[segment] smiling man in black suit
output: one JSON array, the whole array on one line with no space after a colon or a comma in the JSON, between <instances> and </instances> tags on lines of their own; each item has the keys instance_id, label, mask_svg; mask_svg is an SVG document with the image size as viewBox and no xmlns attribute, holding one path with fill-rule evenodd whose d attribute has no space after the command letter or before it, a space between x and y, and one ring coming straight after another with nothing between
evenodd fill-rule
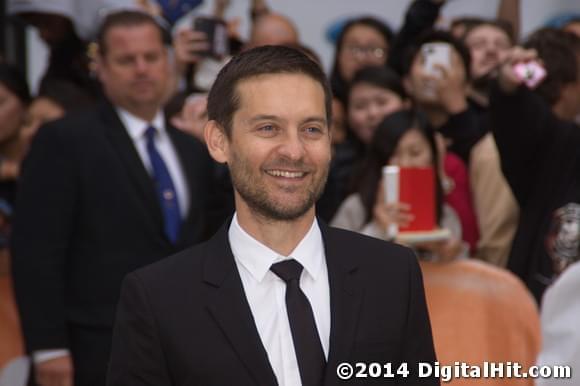
<instances>
[{"instance_id":1,"label":"smiling man in black suit","mask_svg":"<svg viewBox=\"0 0 580 386\"><path fill-rule=\"evenodd\" d=\"M346 231L330 228L315 218L314 204L324 188L331 156L331 140L329 131L331 95L328 84L320 67L299 51L284 47L266 46L247 51L234 58L222 69L208 96L209 121L205 128L206 143L214 159L228 165L235 190L236 213L211 240L126 276L118 309L108 379L108 386L169 385L262 385L306 386L344 384L335 375L340 362L392 363L394 373L400 363L408 363L409 378L361 378L363 384L399 383L417 385L439 385L437 378L418 378L417 362L434 362L435 356L419 266L414 255L409 249Z\"/></svg>"},{"instance_id":2,"label":"smiling man in black suit","mask_svg":"<svg viewBox=\"0 0 580 386\"><path fill-rule=\"evenodd\" d=\"M103 386L105 381L115 309L118 300L122 278L129 272L158 260L202 240L211 161L206 149L200 142L166 124L161 110L169 84L169 65L161 29L151 16L138 12L125 11L109 15L103 23L99 38L98 71L106 99L91 111L70 116L41 128L32 145L24 165L16 207L12 246L15 293L21 317L27 350L33 355L37 383L43 385Z\"/></svg>"}]
</instances>

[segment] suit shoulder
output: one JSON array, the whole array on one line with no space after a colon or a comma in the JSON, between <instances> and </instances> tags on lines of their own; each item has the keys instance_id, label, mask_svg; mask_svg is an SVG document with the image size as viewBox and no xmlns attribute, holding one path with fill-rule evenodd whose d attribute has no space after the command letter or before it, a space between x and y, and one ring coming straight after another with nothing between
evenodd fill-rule
<instances>
[{"instance_id":1,"label":"suit shoulder","mask_svg":"<svg viewBox=\"0 0 580 386\"><path fill-rule=\"evenodd\" d=\"M386 261L390 264L401 264L408 265L410 260L416 261L415 254L410 248L391 242L365 235L355 232L338 228L328 227L328 238L327 242L332 242L337 250L342 251L362 263L373 264L385 264Z\"/></svg>"},{"instance_id":2,"label":"suit shoulder","mask_svg":"<svg viewBox=\"0 0 580 386\"><path fill-rule=\"evenodd\" d=\"M88 109L86 110L70 113L59 119L47 123L39 128L38 135L44 138L58 138L62 141L73 140L80 140L84 142L87 140L87 134L94 130L100 120L97 111L94 109Z\"/></svg>"},{"instance_id":3,"label":"suit shoulder","mask_svg":"<svg viewBox=\"0 0 580 386\"><path fill-rule=\"evenodd\" d=\"M205 243L201 243L164 258L154 263L138 269L132 273L145 282L155 282L168 280L173 278L177 279L185 273L187 276L195 275L197 271L201 275L202 258L205 254Z\"/></svg>"}]
</instances>

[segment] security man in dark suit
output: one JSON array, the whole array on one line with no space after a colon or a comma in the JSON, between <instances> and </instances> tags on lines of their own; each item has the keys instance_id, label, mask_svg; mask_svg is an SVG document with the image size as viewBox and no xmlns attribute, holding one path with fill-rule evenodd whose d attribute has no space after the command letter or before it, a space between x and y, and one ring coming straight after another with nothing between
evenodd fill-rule
<instances>
[{"instance_id":1,"label":"security man in dark suit","mask_svg":"<svg viewBox=\"0 0 580 386\"><path fill-rule=\"evenodd\" d=\"M222 69L208 96L209 121L205 128L205 140L213 159L228 165L235 191L236 213L209 241L128 275L124 282L116 321L107 386L184 386L251 385L314 386L359 383L372 384L439 385L438 378L419 376L419 362L434 363L435 355L419 265L410 249L346 231L330 228L316 218L314 204L324 188L331 158L330 117L331 95L328 83L320 67L301 52L287 47L265 46L247 51L234 58ZM356 362L380 364L380 376L358 367ZM356 368L355 374L351 374L342 362Z\"/></svg>"},{"instance_id":2,"label":"security man in dark suit","mask_svg":"<svg viewBox=\"0 0 580 386\"><path fill-rule=\"evenodd\" d=\"M106 16L99 35L98 73L106 98L93 110L70 116L41 128L32 145L24 165L16 207L12 246L15 293L21 317L27 351L33 355L36 382L40 385L103 386L105 381L115 309L122 279L127 273L201 241L204 231L206 198L210 191L211 160L206 149L200 142L168 125L163 118L162 108L169 86L169 62L161 28L150 15L134 11L123 11Z\"/></svg>"}]
</instances>

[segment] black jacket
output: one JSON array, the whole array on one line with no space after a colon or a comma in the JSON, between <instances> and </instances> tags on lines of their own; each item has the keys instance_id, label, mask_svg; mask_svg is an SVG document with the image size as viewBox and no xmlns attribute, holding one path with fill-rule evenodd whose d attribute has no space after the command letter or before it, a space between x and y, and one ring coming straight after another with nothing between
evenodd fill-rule
<instances>
[{"instance_id":1,"label":"black jacket","mask_svg":"<svg viewBox=\"0 0 580 386\"><path fill-rule=\"evenodd\" d=\"M539 302L546 286L550 281L553 271L551 259L547 251L546 243L555 210L573 202L580 203L580 128L572 122L563 121L554 116L547 104L536 95L522 86L512 95L503 94L497 85L493 88L490 100L490 110L493 132L500 153L502 170L512 190L520 208L520 219L508 262L508 268L516 274L525 282Z\"/></svg>"},{"instance_id":2,"label":"black jacket","mask_svg":"<svg viewBox=\"0 0 580 386\"><path fill-rule=\"evenodd\" d=\"M23 167L15 213L12 242L13 274L16 298L21 318L27 352L44 349L67 348L72 352L77 378L92 373L86 377L104 377L115 311L122 279L128 273L202 240L205 223L205 205L209 191L210 161L204 146L190 136L168 126L167 130L178 154L189 190L190 210L182 225L179 243L173 246L164 235L162 215L152 180L145 168L126 130L119 119L112 105L105 102L93 110L70 116L41 128L35 138ZM86 385L78 378L76 384Z\"/></svg>"},{"instance_id":3,"label":"black jacket","mask_svg":"<svg viewBox=\"0 0 580 386\"><path fill-rule=\"evenodd\" d=\"M277 385L276 379L259 336L228 241L228 222L211 240L131 274L124 281L116 322L107 386L138 386L142 385L173 386ZM331 316L330 349L324 385L353 384L338 379L335 373L339 362L392 363L394 374L398 363L408 362L409 378L362 378L353 383L381 384L439 385L439 380L432 378L417 379L418 361L434 362L435 356L420 269L415 257L409 249L347 231L321 226L329 277Z\"/></svg>"}]
</instances>

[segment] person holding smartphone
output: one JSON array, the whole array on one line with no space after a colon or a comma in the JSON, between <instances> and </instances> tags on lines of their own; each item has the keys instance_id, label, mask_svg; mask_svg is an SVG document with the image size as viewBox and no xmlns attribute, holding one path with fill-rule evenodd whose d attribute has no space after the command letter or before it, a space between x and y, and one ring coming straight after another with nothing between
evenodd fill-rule
<instances>
[{"instance_id":1,"label":"person holding smartphone","mask_svg":"<svg viewBox=\"0 0 580 386\"><path fill-rule=\"evenodd\" d=\"M448 33L441 31L433 31L422 38L411 48L406 61L405 85L417 106L427 113L430 122L446 139L448 151L459 156L468 168L469 204L474 210L478 236L475 248L472 248L472 254L479 259L501 266L505 264L517 222L517 206L508 186L502 175L499 163L499 158L492 136L486 136L489 130L488 118L483 119L474 107L468 103L468 92L470 85L471 58L469 51L465 45ZM425 48L433 45L437 46L446 45L449 58L446 59L442 48L432 53ZM463 227L466 232L469 228Z\"/></svg>"},{"instance_id":2,"label":"person holding smartphone","mask_svg":"<svg viewBox=\"0 0 580 386\"><path fill-rule=\"evenodd\" d=\"M449 150L461 157L465 163L469 164L469 154L472 147L485 133L485 128L481 127L477 119L477 115L469 108L467 101L467 94L470 77L470 71L471 61L469 52L465 45L446 32L442 31L432 31L417 41L409 51L404 67L404 84L407 91L412 97L417 106L426 112L429 122L450 141ZM458 126L462 130L455 130Z\"/></svg>"},{"instance_id":3,"label":"person holding smartphone","mask_svg":"<svg viewBox=\"0 0 580 386\"><path fill-rule=\"evenodd\" d=\"M561 220L557 215L571 213L580 200L580 159L578 151L580 147L580 127L572 120L580 111L580 39L573 34L554 29L542 29L531 35L525 45L526 49L519 47L512 49L500 69L498 80L491 91L490 110L493 132L500 153L503 172L519 204L521 213L517 231L508 262L508 268L523 280L539 302L546 286L551 283L554 273L553 259L571 258L576 260L580 253L575 249L563 248L566 243L554 245L546 241L565 237L566 227L560 227L560 232L552 228ZM521 64L545 67L547 77L532 91L525 84L527 79L519 76L516 69ZM568 219L574 224L579 224L579 219Z\"/></svg>"}]
</instances>

